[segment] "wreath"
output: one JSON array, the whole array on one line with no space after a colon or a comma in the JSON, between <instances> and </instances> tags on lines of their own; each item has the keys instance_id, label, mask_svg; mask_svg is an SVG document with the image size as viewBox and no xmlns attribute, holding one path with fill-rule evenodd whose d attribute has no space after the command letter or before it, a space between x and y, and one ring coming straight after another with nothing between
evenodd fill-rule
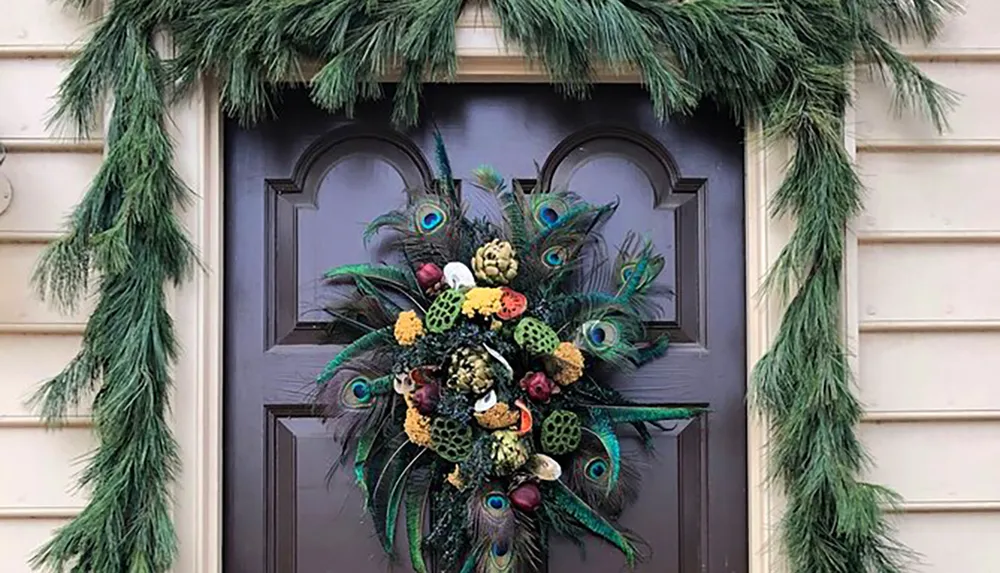
<instances>
[{"instance_id":1,"label":"wreath","mask_svg":"<svg viewBox=\"0 0 1000 573\"><path fill-rule=\"evenodd\" d=\"M424 550L432 552L443 571L541 571L550 531L576 539L584 529L615 545L633 565L638 555L634 541L613 522L637 493L639 472L622 453L616 427L631 423L649 448L653 446L648 424L694 417L700 409L634 404L607 384L614 373L637 368L666 352L667 338L647 339L642 323L653 305L648 296L665 262L648 241L630 234L611 261L598 233L603 222L613 215L617 204L590 205L568 190L545 189L526 194L487 165L475 171L476 184L498 200L503 221L469 217L456 188L440 136L436 135L439 178L434 188L409 190L407 208L376 217L365 229L366 240L382 230L394 231L391 245L405 262L399 265L347 265L328 270L326 279L353 282L352 294L327 309L338 331L353 331L358 338L338 353L319 376L319 400L347 443L343 456L354 450L353 469L384 549L392 555L396 518L404 505L413 570L426 573ZM429 509L429 531L422 530Z\"/></svg>"},{"instance_id":2,"label":"wreath","mask_svg":"<svg viewBox=\"0 0 1000 573\"><path fill-rule=\"evenodd\" d=\"M80 481L92 492L88 506L35 554L34 566L97 573L170 570L177 552L169 492L180 461L168 419L170 371L178 350L163 286L187 279L196 256L174 212L189 196L175 170L167 107L208 75L218 82L223 112L252 124L267 113L283 82L296 77L309 84L314 103L332 112L351 114L359 101L381 97L385 75L397 71L393 121L404 126L417 121L423 81L452 79L458 68L455 25L469 0L115 0L108 9L60 87L56 118L71 121L82 136L107 116L107 150L99 173L69 220L68 232L45 251L34 278L41 295L68 309L93 292L97 298L77 357L39 391L35 401L45 419L55 424L90 391L97 390L92 412L99 445ZM900 572L904 555L881 511L893 492L859 480L867 458L854 430L863 410L851 390L851 374L842 340L840 287L846 223L861 209L860 183L844 144L844 119L858 57L891 84L900 103L922 109L940 128L955 95L935 83L894 47L902 39L933 40L953 0L483 0L496 16L505 43L519 46L568 97L585 97L597 73L638 72L657 116L684 115L705 102L721 107L743 124L761 126L765 143L780 140L794 143L794 154L773 204L773 215L794 217L797 226L768 276L768 292L790 297L776 339L754 370L750 401L768 424L773 477L786 499L779 535L791 573ZM495 290L462 297L458 326L438 334L424 315L421 336L412 317L399 327L414 338L412 356L433 341L483 327L484 316L461 314L465 304L495 305ZM547 298L521 285L536 326L520 338L536 343L564 319L537 305ZM482 333L493 349L526 372L522 345L504 346L511 322L498 317L501 333ZM547 408L502 392L512 384L496 382L498 403L542 420L553 418ZM567 405L584 426L582 391L601 388L584 378L550 400ZM616 342L636 342L635 319L620 309L614 318L623 327ZM514 229L507 234L521 274L532 268L529 252L516 248ZM452 356L421 380L447 385ZM475 346L453 359L494 368ZM391 283L364 276L357 287L374 295ZM559 386L552 362L531 367ZM442 224L449 230L462 219L457 212L443 211ZM366 345L386 342L389 330L364 336ZM477 245L500 257L507 247L487 245L488 232ZM169 56L157 48L162 33L172 39ZM374 378L369 388L376 403L385 387ZM303 60L322 63L315 75L303 72ZM524 438L503 443L515 458ZM471 263L474 253L468 252L444 262ZM539 491L553 501L555 484L546 482ZM377 225L403 225L397 213ZM87 8L94 0L66 0L68 4ZM434 412L450 405L443 391ZM574 263L575 252L551 252ZM393 279L405 291L413 284ZM427 365L445 357L442 349Z\"/></svg>"}]
</instances>

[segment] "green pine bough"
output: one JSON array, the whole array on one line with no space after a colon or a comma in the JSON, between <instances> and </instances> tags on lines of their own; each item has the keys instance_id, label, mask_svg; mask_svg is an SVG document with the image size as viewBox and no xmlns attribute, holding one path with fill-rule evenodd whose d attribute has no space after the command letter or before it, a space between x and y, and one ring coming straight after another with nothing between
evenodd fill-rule
<instances>
[{"instance_id":1,"label":"green pine bough","mask_svg":"<svg viewBox=\"0 0 1000 573\"><path fill-rule=\"evenodd\" d=\"M71 121L82 136L100 120L107 98L112 102L104 163L70 220L67 235L46 249L34 278L42 296L67 309L94 291L98 298L77 357L39 390L34 402L53 425L89 393L95 393L93 414L99 445L81 479L91 496L87 507L35 554L34 567L47 570L104 573L167 572L177 551L169 494L178 465L177 449L167 421L170 369L176 357L176 343L163 289L186 278L195 257L174 213L189 196L172 167L173 146L166 132L168 107L205 73L219 80L223 111L249 124L265 116L281 82L300 73L299 63L312 59L325 63L308 81L314 103L330 111L351 113L360 101L382 97L381 77L395 68L400 71L392 120L403 126L416 122L423 80L448 80L457 70L454 25L467 0L115 0L60 87L57 119ZM740 123L762 125L767 141L791 140L796 150L773 204L772 216L793 216L798 226L769 275L767 289L789 301L777 338L753 372L752 403L770 426L773 475L788 499L779 539L793 573L902 572L909 552L897 542L881 511L896 498L890 490L858 481L866 458L855 432L862 410L854 395L841 333L840 288L846 222L860 209L860 183L842 143L854 61L861 59L890 85L899 103L921 111L940 129L955 96L930 80L892 46L902 38L934 39L942 18L954 7L949 0L489 0L506 40L520 46L548 72L554 85L571 97L586 97L597 70L639 71L655 112L662 118L690 112L703 101L721 106ZM165 32L173 39L173 54L167 59L153 47L156 36ZM91 0L66 0L85 9Z\"/></svg>"}]
</instances>

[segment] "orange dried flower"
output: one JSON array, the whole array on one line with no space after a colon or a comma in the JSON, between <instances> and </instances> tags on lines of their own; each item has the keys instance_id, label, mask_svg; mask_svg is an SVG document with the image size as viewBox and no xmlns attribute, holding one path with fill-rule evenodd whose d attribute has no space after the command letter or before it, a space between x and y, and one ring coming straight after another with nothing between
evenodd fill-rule
<instances>
[{"instance_id":1,"label":"orange dried flower","mask_svg":"<svg viewBox=\"0 0 1000 573\"><path fill-rule=\"evenodd\" d=\"M582 352L572 342L561 342L553 353L554 371L552 378L559 384L565 386L576 382L583 375L584 359Z\"/></svg>"}]
</instances>

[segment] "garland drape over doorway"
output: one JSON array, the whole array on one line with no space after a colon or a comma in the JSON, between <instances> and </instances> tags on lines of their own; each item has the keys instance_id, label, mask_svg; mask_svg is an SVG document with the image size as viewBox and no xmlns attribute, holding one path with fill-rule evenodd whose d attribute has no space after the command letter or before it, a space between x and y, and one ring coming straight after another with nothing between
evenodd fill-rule
<instances>
[{"instance_id":1,"label":"garland drape over doorway","mask_svg":"<svg viewBox=\"0 0 1000 573\"><path fill-rule=\"evenodd\" d=\"M93 288L98 296L78 355L34 397L43 416L53 424L92 391L96 391L92 410L99 446L81 480L91 494L87 507L36 554L33 564L42 569L105 573L166 572L177 553L169 490L179 468L177 447L167 422L170 370L178 349L165 298L165 284L185 281L196 258L175 214L189 194L173 168L173 144L166 133L169 103L184 96L204 73L219 79L224 112L250 123L266 115L279 83L301 75L300 63L311 59L325 63L308 81L314 102L329 111L351 113L358 101L381 97L380 79L398 71L393 120L401 126L414 123L418 115L422 82L448 80L457 70L455 23L468 0L115 0L60 86L57 119L71 121L82 136L96 126L110 97L107 150L101 169L70 219L68 232L45 251L34 278L42 295L62 308L73 308ZM953 95L927 78L892 46L908 36L931 41L952 4L946 0L485 0L498 18L505 41L521 47L568 97L584 97L598 73L639 72L656 114L665 120L709 101L729 111L736 122L762 125L766 141L791 140L796 149L773 205L772 216L793 216L797 227L769 275L767 290L789 301L775 342L753 371L752 404L769 424L773 476L788 498L779 538L792 573L901 572L908 551L895 540L882 512L895 495L885 488L858 480L866 457L854 431L862 410L850 387L851 377L842 340L840 286L847 222L860 208L860 182L842 142L855 58L862 58L890 84L900 103L923 110L940 129ZM174 43L171 58L158 53L153 41L164 31ZM92 0L66 0L85 8Z\"/></svg>"}]
</instances>

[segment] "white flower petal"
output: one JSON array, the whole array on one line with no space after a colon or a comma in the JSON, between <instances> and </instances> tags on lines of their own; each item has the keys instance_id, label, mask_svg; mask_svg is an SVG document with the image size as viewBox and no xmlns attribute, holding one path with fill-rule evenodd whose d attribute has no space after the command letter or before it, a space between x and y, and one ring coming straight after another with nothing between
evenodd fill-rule
<instances>
[{"instance_id":1,"label":"white flower petal","mask_svg":"<svg viewBox=\"0 0 1000 573\"><path fill-rule=\"evenodd\" d=\"M503 365L509 375L507 376L512 378L514 373L513 369L509 363L499 352L485 344L483 344L484 349L486 350L488 354Z\"/></svg>"},{"instance_id":2,"label":"white flower petal","mask_svg":"<svg viewBox=\"0 0 1000 573\"><path fill-rule=\"evenodd\" d=\"M537 453L532 456L528 463L530 472L543 481L554 481L560 478L562 471L560 464L554 459L544 454Z\"/></svg>"},{"instance_id":3,"label":"white flower petal","mask_svg":"<svg viewBox=\"0 0 1000 573\"><path fill-rule=\"evenodd\" d=\"M446 264L443 270L446 283L453 289L470 288L476 285L474 276L471 270L464 264L460 262L451 262Z\"/></svg>"},{"instance_id":4,"label":"white flower petal","mask_svg":"<svg viewBox=\"0 0 1000 573\"><path fill-rule=\"evenodd\" d=\"M475 412L480 413L487 411L497 404L497 397L495 391L491 390L488 394L481 398L475 403L474 408Z\"/></svg>"},{"instance_id":5,"label":"white flower petal","mask_svg":"<svg viewBox=\"0 0 1000 573\"><path fill-rule=\"evenodd\" d=\"M407 374L398 374L394 380L394 389L397 394L404 395L412 393L415 389L412 379Z\"/></svg>"}]
</instances>

